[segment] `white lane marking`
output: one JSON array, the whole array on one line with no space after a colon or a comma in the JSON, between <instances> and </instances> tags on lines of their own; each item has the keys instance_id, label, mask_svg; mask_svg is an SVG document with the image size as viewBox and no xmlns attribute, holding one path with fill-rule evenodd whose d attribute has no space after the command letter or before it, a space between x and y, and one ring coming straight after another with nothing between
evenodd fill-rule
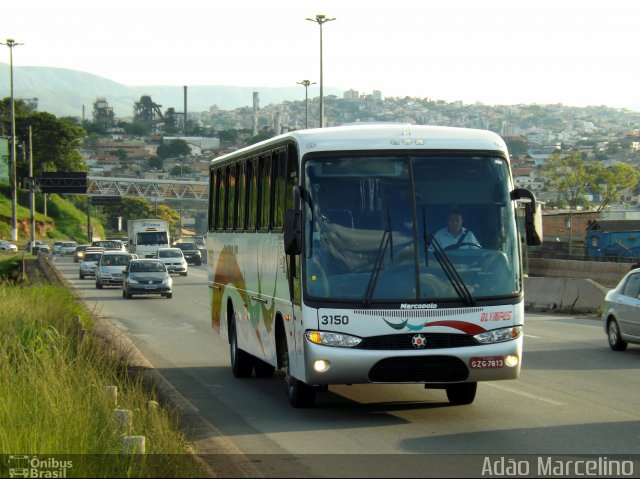
<instances>
[{"instance_id":1,"label":"white lane marking","mask_svg":"<svg viewBox=\"0 0 640 479\"><path fill-rule=\"evenodd\" d=\"M557 401L533 394L520 391L507 387L501 386L495 384L485 383L487 385L498 389L516 394L533 399L548 403L554 405L561 406L565 404Z\"/></svg>"},{"instance_id":2,"label":"white lane marking","mask_svg":"<svg viewBox=\"0 0 640 479\"><path fill-rule=\"evenodd\" d=\"M523 336L525 337L537 339L540 339L540 337L532 335L526 334Z\"/></svg>"}]
</instances>

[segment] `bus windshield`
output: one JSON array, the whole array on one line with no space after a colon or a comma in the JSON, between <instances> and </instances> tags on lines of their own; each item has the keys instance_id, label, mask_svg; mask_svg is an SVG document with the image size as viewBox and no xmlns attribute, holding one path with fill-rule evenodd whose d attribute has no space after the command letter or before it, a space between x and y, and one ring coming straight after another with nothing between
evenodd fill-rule
<instances>
[{"instance_id":1,"label":"bus windshield","mask_svg":"<svg viewBox=\"0 0 640 479\"><path fill-rule=\"evenodd\" d=\"M364 304L397 301L463 301L468 304L481 300L518 294L520 290L519 238L516 227L514 205L510 198L511 185L508 162L504 158L476 153L394 155L350 152L346 157L338 154L312 155L304 164L304 266L305 290L308 297L322 300L355 301Z\"/></svg>"}]
</instances>

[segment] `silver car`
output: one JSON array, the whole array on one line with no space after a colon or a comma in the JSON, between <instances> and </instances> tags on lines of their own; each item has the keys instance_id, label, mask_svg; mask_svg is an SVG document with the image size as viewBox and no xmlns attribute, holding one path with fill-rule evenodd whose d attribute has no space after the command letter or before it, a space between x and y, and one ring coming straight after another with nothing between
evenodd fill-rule
<instances>
[{"instance_id":1,"label":"silver car","mask_svg":"<svg viewBox=\"0 0 640 479\"><path fill-rule=\"evenodd\" d=\"M605 330L610 348L616 351L624 351L629 343L640 344L640 268L632 270L624 276L617 286L605 295L602 317Z\"/></svg>"},{"instance_id":2,"label":"silver car","mask_svg":"<svg viewBox=\"0 0 640 479\"><path fill-rule=\"evenodd\" d=\"M0 250L13 251L18 251L18 249L16 245L8 241L2 240L0 240Z\"/></svg>"},{"instance_id":3,"label":"silver car","mask_svg":"<svg viewBox=\"0 0 640 479\"><path fill-rule=\"evenodd\" d=\"M114 285L120 286L122 283L123 277L122 273L128 263L131 259L131 254L124 252L106 250L101 256L96 269L96 288L101 289L105 286Z\"/></svg>"},{"instance_id":4,"label":"silver car","mask_svg":"<svg viewBox=\"0 0 640 479\"><path fill-rule=\"evenodd\" d=\"M67 242L63 242L63 243L59 250L59 254L62 256L73 255L77 246L78 246L78 243L71 241Z\"/></svg>"},{"instance_id":5,"label":"silver car","mask_svg":"<svg viewBox=\"0 0 640 479\"><path fill-rule=\"evenodd\" d=\"M88 276L96 276L97 265L102 255L102 251L86 251L83 258L79 261L80 265L79 270L79 277L81 280Z\"/></svg>"}]
</instances>

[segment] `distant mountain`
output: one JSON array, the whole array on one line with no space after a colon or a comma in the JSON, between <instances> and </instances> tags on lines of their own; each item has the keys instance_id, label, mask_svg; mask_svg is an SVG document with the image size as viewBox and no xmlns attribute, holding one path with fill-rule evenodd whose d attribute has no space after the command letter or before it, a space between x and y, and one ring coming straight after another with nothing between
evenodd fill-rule
<instances>
[{"instance_id":1,"label":"distant mountain","mask_svg":"<svg viewBox=\"0 0 640 479\"><path fill-rule=\"evenodd\" d=\"M155 103L161 105L162 112L171 107L180 113L184 108L184 90L182 86L127 86L93 74L75 70L60 68L27 66L23 67L14 67L14 99L38 98L38 111L47 111L59 117L66 116L83 117L83 107L85 119L92 119L93 105L97 98L105 98L118 119L132 118L134 105L142 95L149 95ZM187 86L187 110L193 112L207 110L214 105L226 110L244 107L253 107L253 91L259 92L260 106L304 99L304 90L301 86L277 88L220 86L210 85ZM10 97L9 65L0 61L0 98ZM325 95L336 95L342 98L343 90L325 87Z\"/></svg>"}]
</instances>

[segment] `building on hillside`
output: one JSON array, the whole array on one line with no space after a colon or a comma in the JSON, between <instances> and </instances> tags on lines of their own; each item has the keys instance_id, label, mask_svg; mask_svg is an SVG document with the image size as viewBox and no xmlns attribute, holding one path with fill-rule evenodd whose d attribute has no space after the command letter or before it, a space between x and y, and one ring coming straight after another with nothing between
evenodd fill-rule
<instances>
[{"instance_id":1,"label":"building on hillside","mask_svg":"<svg viewBox=\"0 0 640 479\"><path fill-rule=\"evenodd\" d=\"M587 229L592 223L600 218L600 213L593 211L544 210L542 219L544 240L541 246L528 249L537 256L570 259L583 259L586 255L586 236Z\"/></svg>"}]
</instances>

